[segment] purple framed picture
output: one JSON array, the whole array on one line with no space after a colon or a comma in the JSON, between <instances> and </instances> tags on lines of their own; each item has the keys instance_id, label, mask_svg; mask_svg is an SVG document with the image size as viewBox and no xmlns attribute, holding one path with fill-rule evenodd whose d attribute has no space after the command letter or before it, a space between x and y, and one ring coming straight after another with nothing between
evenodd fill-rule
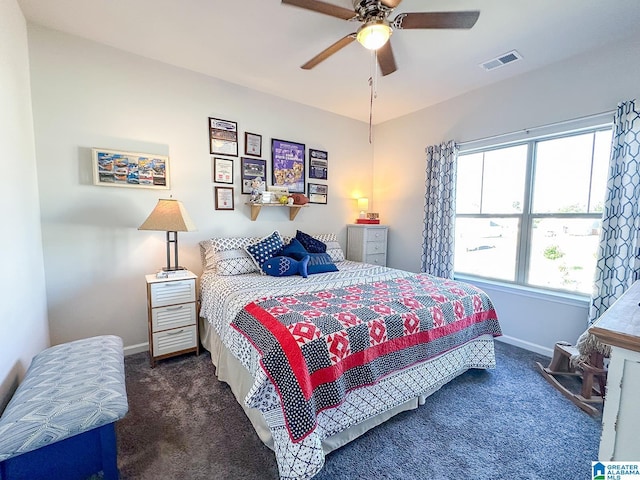
<instances>
[{"instance_id":1,"label":"purple framed picture","mask_svg":"<svg viewBox=\"0 0 640 480\"><path fill-rule=\"evenodd\" d=\"M305 193L305 145L300 143L285 141L277 139L272 139L272 184L275 186L286 187L290 193Z\"/></svg>"}]
</instances>

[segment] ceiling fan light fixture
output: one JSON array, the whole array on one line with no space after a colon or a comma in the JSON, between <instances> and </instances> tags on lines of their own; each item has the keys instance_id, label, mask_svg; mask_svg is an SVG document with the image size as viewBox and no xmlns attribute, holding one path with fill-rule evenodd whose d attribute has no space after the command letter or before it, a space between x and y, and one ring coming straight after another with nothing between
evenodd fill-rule
<instances>
[{"instance_id":1,"label":"ceiling fan light fixture","mask_svg":"<svg viewBox=\"0 0 640 480\"><path fill-rule=\"evenodd\" d=\"M392 33L391 27L386 23L379 20L368 22L360 27L357 33L357 41L369 50L377 50L386 44Z\"/></svg>"}]
</instances>

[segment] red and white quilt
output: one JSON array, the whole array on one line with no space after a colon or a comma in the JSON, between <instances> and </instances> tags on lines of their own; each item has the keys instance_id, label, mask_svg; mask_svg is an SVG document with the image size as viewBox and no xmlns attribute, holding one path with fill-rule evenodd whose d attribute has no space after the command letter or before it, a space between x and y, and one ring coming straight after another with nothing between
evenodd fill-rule
<instances>
[{"instance_id":1,"label":"red and white quilt","mask_svg":"<svg viewBox=\"0 0 640 480\"><path fill-rule=\"evenodd\" d=\"M488 296L474 286L425 274L418 274L379 282L353 285L305 293L267 297L247 304L238 314L231 325L258 350L260 366L272 382L280 398L285 421L291 440L298 443L315 430L318 412L342 403L348 392L360 387L375 384L385 376L430 359L486 334L498 337L501 333L495 310Z\"/></svg>"}]
</instances>

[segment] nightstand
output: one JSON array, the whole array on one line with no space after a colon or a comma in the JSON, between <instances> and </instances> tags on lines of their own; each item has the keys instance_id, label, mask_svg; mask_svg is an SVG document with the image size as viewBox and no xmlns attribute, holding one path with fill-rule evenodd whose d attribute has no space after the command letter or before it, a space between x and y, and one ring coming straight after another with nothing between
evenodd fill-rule
<instances>
[{"instance_id":1,"label":"nightstand","mask_svg":"<svg viewBox=\"0 0 640 480\"><path fill-rule=\"evenodd\" d=\"M347 227L347 259L354 261L368 263L382 266L386 266L387 246L387 237L388 227L384 225L366 224L354 224Z\"/></svg>"},{"instance_id":2,"label":"nightstand","mask_svg":"<svg viewBox=\"0 0 640 480\"><path fill-rule=\"evenodd\" d=\"M149 350L151 367L154 367L157 360L191 352L199 353L196 289L196 275L187 271L185 276L169 278L157 278L155 274L146 275L147 291Z\"/></svg>"}]
</instances>

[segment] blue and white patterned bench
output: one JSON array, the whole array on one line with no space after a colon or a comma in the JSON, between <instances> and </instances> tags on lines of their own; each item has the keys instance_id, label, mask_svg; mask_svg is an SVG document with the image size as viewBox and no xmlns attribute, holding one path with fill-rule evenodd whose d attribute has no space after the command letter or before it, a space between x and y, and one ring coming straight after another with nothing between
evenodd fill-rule
<instances>
[{"instance_id":1,"label":"blue and white patterned bench","mask_svg":"<svg viewBox=\"0 0 640 480\"><path fill-rule=\"evenodd\" d=\"M24 378L0 418L0 480L27 480L47 479L82 480L102 470L104 480L118 479L115 430L115 422L124 417L128 410L125 382L122 339L115 336L100 336L67 343L49 348L35 356Z\"/></svg>"}]
</instances>

